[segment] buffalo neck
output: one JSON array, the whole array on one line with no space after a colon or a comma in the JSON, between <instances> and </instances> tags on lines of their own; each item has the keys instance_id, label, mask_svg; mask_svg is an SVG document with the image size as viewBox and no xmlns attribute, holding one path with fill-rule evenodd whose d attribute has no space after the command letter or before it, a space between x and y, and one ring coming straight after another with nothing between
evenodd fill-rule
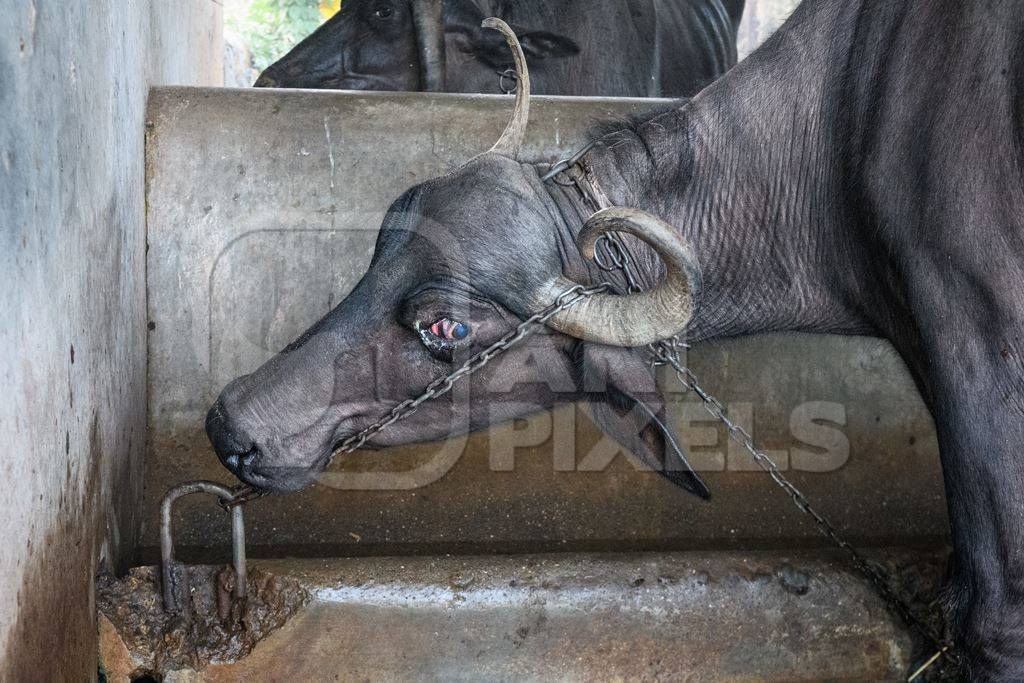
<instances>
[{"instance_id":1,"label":"buffalo neck","mask_svg":"<svg viewBox=\"0 0 1024 683\"><path fill-rule=\"evenodd\" d=\"M647 210L675 225L695 249L701 262L703 281L696 314L688 333L693 340L775 331L799 331L856 334L875 333L875 327L863 314L856 285L859 257L856 247L841 228L843 208L837 204L844 167L834 137L835 126L821 105L830 87L828 71L814 65L826 62L831 47L828 10L812 11L805 2L781 33L727 75L683 105L636 122L606 129L584 160L613 203ZM657 268L648 258L646 268ZM817 5L829 10L830 2Z\"/></svg>"}]
</instances>

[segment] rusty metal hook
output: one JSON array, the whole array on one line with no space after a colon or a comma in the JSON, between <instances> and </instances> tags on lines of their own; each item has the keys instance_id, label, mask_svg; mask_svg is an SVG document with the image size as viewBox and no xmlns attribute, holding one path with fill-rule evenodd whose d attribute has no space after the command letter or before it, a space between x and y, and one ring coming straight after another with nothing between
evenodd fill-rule
<instances>
[{"instance_id":1,"label":"rusty metal hook","mask_svg":"<svg viewBox=\"0 0 1024 683\"><path fill-rule=\"evenodd\" d=\"M234 490L213 482L200 480L179 485L169 490L165 495L161 504L161 527L160 531L161 553L161 570L164 610L169 613L183 613L188 603L188 576L182 565L178 565L174 559L174 549L171 528L172 508L177 499L195 493L205 493L217 496L220 500L230 502L234 500L236 494ZM230 509L232 517L232 538L235 579L234 595L237 600L246 597L246 567L244 519L241 505L233 505Z\"/></svg>"}]
</instances>

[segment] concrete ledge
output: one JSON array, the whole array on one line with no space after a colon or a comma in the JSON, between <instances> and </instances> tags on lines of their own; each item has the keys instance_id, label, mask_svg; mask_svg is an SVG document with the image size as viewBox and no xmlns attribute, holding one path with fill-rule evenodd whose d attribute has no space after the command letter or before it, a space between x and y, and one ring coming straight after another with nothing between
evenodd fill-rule
<instances>
[{"instance_id":1,"label":"concrete ledge","mask_svg":"<svg viewBox=\"0 0 1024 683\"><path fill-rule=\"evenodd\" d=\"M678 680L695 681L902 680L913 657L911 638L861 579L850 574L841 561L803 554L671 553L667 554L433 558L258 562L259 570L298 581L311 595L310 602L240 661L207 666L194 681L267 680ZM878 556L905 583L920 589L933 587L941 571L940 557Z\"/></svg>"}]
</instances>

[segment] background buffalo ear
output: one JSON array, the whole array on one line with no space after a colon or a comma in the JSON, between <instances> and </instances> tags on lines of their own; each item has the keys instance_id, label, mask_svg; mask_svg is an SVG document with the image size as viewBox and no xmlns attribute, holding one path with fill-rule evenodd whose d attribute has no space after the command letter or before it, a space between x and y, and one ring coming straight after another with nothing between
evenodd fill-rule
<instances>
[{"instance_id":1,"label":"background buffalo ear","mask_svg":"<svg viewBox=\"0 0 1024 683\"><path fill-rule=\"evenodd\" d=\"M527 60L533 62L544 59L568 57L579 54L580 50L577 44L568 37L546 31L525 29L521 27L513 26ZM484 30L476 32L473 38L472 51L478 58L493 68L510 68L515 64L504 38L495 31Z\"/></svg>"},{"instance_id":2,"label":"background buffalo ear","mask_svg":"<svg viewBox=\"0 0 1024 683\"><path fill-rule=\"evenodd\" d=\"M577 366L581 374L581 388L587 395L593 419L604 432L638 458L645 465L657 471L678 486L704 499L708 499L711 495L706 485L690 466L676 436L667 423L664 397L656 386L654 371L642 356L642 351L581 342L577 347Z\"/></svg>"}]
</instances>

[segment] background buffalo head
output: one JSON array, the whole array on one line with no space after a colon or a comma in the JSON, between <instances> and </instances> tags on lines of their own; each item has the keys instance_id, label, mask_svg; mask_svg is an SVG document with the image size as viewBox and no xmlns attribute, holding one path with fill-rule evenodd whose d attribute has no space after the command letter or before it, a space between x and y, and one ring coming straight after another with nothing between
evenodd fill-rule
<instances>
[{"instance_id":1,"label":"background buffalo head","mask_svg":"<svg viewBox=\"0 0 1024 683\"><path fill-rule=\"evenodd\" d=\"M481 82L498 83L495 71L514 66L503 41L495 32L481 30L482 13L471 1L463 0L346 0L337 14L262 73L255 83L256 87L414 91L444 91L452 85L446 82L446 45L460 56L458 71L459 81L473 81L471 71L480 71ZM579 51L573 40L547 31L516 26L525 55L531 60L573 55Z\"/></svg>"}]
</instances>

